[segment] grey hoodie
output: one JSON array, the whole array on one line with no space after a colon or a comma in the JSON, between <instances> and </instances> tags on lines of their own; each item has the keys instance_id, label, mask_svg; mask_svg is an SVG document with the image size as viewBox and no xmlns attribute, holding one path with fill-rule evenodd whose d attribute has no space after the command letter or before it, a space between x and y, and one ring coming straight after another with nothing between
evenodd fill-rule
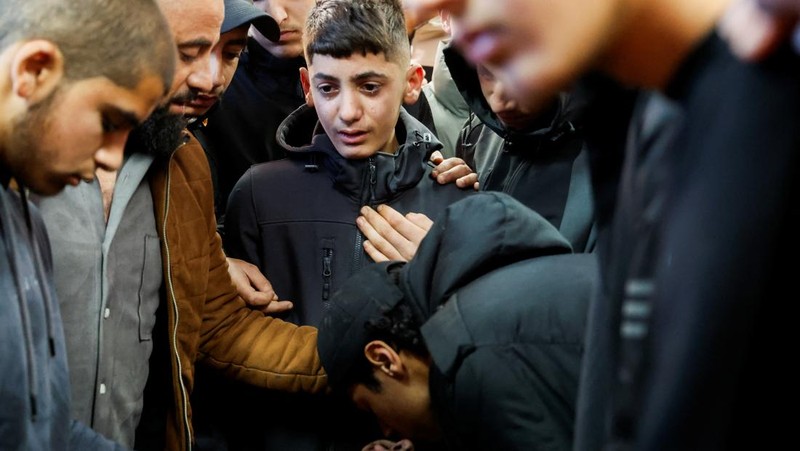
<instances>
[{"instance_id":1,"label":"grey hoodie","mask_svg":"<svg viewBox=\"0 0 800 451\"><path fill-rule=\"evenodd\" d=\"M52 278L52 264L49 245L44 225L34 206L7 187L7 180L4 180L0 191L0 290L2 297L0 304L0 410L0 450L121 449L84 425L69 419L70 391L63 331Z\"/></svg>"}]
</instances>

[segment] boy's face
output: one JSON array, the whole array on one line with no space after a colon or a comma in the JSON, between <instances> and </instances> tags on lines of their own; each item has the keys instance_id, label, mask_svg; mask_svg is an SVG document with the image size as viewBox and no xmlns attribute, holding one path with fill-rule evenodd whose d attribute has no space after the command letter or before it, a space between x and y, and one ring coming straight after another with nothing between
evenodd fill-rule
<instances>
[{"instance_id":1,"label":"boy's face","mask_svg":"<svg viewBox=\"0 0 800 451\"><path fill-rule=\"evenodd\" d=\"M363 159L380 152L394 153L396 149L395 127L398 120L400 107L404 100L420 89L421 73L408 65L401 67L399 63L386 60L382 54L366 54L355 53L349 57L337 59L326 55L315 55L307 70L301 70L301 79L306 96L306 103L310 106L316 108L320 122L339 154L348 159Z\"/></svg>"},{"instance_id":2,"label":"boy's face","mask_svg":"<svg viewBox=\"0 0 800 451\"><path fill-rule=\"evenodd\" d=\"M373 390L363 384L356 384L350 387L349 394L353 402L358 408L375 416L385 437L413 439L411 440L434 442L441 437L441 431L434 415L430 397L429 378L430 361L403 350L397 351L385 342L376 340L367 344L364 349L364 356L371 364L374 378L379 383L379 389Z\"/></svg>"},{"instance_id":3,"label":"boy's face","mask_svg":"<svg viewBox=\"0 0 800 451\"><path fill-rule=\"evenodd\" d=\"M511 96L503 82L498 79L490 70L480 64L477 68L477 73L482 92L491 109L506 128L519 131L527 128L536 121L537 115L536 111L525 107L519 104L513 96Z\"/></svg>"}]
</instances>

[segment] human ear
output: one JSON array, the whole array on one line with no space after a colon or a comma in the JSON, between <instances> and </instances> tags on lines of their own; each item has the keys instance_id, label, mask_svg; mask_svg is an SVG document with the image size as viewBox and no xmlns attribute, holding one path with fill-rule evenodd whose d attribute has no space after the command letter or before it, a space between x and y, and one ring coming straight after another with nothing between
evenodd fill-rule
<instances>
[{"instance_id":1,"label":"human ear","mask_svg":"<svg viewBox=\"0 0 800 451\"><path fill-rule=\"evenodd\" d=\"M300 73L300 78L302 87L304 92L305 100L306 104L310 107L314 107L313 97L311 93L310 81L308 69L303 67L299 69Z\"/></svg>"},{"instance_id":2,"label":"human ear","mask_svg":"<svg viewBox=\"0 0 800 451\"><path fill-rule=\"evenodd\" d=\"M11 64L11 80L13 93L22 98L30 105L34 104L48 97L55 89L64 77L64 56L54 43L46 40L37 39L23 43L15 52Z\"/></svg>"},{"instance_id":3,"label":"human ear","mask_svg":"<svg viewBox=\"0 0 800 451\"><path fill-rule=\"evenodd\" d=\"M412 62L407 70L406 77L407 85L404 94L403 102L407 105L412 105L416 103L421 93L424 77L424 70L420 64L415 62Z\"/></svg>"},{"instance_id":4,"label":"human ear","mask_svg":"<svg viewBox=\"0 0 800 451\"><path fill-rule=\"evenodd\" d=\"M393 348L384 342L379 340L374 340L366 345L364 349L365 356L373 367L390 377L395 378L405 374L405 368L399 355Z\"/></svg>"}]
</instances>

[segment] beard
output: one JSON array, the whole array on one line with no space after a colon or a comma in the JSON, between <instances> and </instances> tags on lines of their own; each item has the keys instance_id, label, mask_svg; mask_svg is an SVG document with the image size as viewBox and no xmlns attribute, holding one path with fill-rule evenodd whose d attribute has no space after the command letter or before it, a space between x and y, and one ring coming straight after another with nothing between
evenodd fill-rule
<instances>
[{"instance_id":1,"label":"beard","mask_svg":"<svg viewBox=\"0 0 800 451\"><path fill-rule=\"evenodd\" d=\"M188 122L184 117L170 113L167 106L159 107L143 122L130 132L125 148L125 154L140 153L151 155L157 159L169 158L183 141L183 130Z\"/></svg>"},{"instance_id":2,"label":"beard","mask_svg":"<svg viewBox=\"0 0 800 451\"><path fill-rule=\"evenodd\" d=\"M62 92L62 88L58 87L45 98L30 106L26 114L16 119L5 144L6 148L6 160L2 161L4 168L16 181L20 185L28 188L36 194L52 195L64 188L64 181L52 180L44 168L47 164L41 161L51 159L43 150L49 147L45 144L43 131L50 128L55 118L51 113L58 98Z\"/></svg>"}]
</instances>

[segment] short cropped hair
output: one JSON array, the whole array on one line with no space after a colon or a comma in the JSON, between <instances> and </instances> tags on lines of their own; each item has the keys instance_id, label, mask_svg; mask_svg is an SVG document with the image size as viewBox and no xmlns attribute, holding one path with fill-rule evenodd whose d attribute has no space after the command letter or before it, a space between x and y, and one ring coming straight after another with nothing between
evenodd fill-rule
<instances>
[{"instance_id":1,"label":"short cropped hair","mask_svg":"<svg viewBox=\"0 0 800 451\"><path fill-rule=\"evenodd\" d=\"M304 38L305 58L310 65L314 55L324 55L336 58L346 58L356 53L367 54L383 54L387 61L392 61L404 66L410 62L410 50L403 11L399 0L320 0L312 10L306 23Z\"/></svg>"},{"instance_id":2,"label":"short cropped hair","mask_svg":"<svg viewBox=\"0 0 800 451\"><path fill-rule=\"evenodd\" d=\"M162 78L165 93L171 85L175 67L175 46L169 26L155 0L0 0L2 14L0 18L0 49L4 49L17 42L39 39L47 40L55 44L64 55L66 79L72 81L104 76L121 87L133 90L145 76L154 75Z\"/></svg>"}]
</instances>

